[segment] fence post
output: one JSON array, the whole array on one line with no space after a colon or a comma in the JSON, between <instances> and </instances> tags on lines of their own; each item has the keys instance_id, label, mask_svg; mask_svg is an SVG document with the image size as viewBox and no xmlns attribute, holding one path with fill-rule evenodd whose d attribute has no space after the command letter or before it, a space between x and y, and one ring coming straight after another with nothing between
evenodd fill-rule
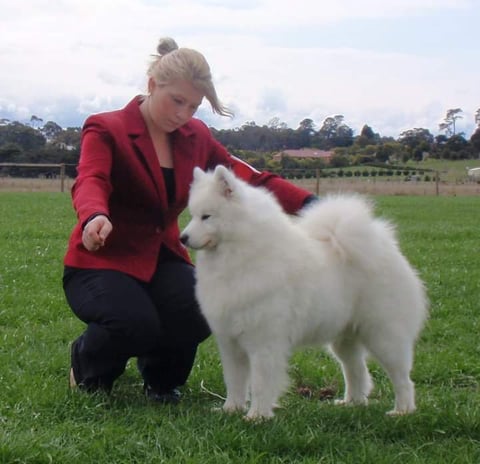
<instances>
[{"instance_id":1,"label":"fence post","mask_svg":"<svg viewBox=\"0 0 480 464\"><path fill-rule=\"evenodd\" d=\"M63 162L61 165L60 163L60 168L61 186L61 190L62 194L64 192L65 178L65 165Z\"/></svg>"},{"instance_id":2,"label":"fence post","mask_svg":"<svg viewBox=\"0 0 480 464\"><path fill-rule=\"evenodd\" d=\"M437 169L435 172L435 180L436 192L436 196L439 196L439 172Z\"/></svg>"},{"instance_id":3,"label":"fence post","mask_svg":"<svg viewBox=\"0 0 480 464\"><path fill-rule=\"evenodd\" d=\"M319 196L320 182L320 169L318 168L317 167L315 171L316 173L316 185L315 192L317 196Z\"/></svg>"}]
</instances>

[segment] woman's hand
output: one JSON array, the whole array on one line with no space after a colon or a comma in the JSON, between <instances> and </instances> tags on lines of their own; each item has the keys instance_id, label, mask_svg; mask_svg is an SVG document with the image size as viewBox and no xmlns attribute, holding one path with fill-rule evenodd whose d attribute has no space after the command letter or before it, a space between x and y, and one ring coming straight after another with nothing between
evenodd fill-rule
<instances>
[{"instance_id":1,"label":"woman's hand","mask_svg":"<svg viewBox=\"0 0 480 464\"><path fill-rule=\"evenodd\" d=\"M85 248L89 251L96 251L104 246L105 242L113 227L110 221L106 216L102 215L96 216L90 221L85 225L82 236L82 241Z\"/></svg>"}]
</instances>

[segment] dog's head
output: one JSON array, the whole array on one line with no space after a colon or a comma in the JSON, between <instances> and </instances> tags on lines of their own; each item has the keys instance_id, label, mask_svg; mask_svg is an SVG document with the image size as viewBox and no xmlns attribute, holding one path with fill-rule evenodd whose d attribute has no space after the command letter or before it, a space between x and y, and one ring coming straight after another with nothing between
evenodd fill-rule
<instances>
[{"instance_id":1,"label":"dog's head","mask_svg":"<svg viewBox=\"0 0 480 464\"><path fill-rule=\"evenodd\" d=\"M188 207L191 215L191 220L181 234L180 240L185 245L195 250L215 248L224 234L232 223L231 216L235 214L235 204L241 200L243 184L245 184L224 166L218 165L213 172L206 172L198 167L194 167L194 175L191 187Z\"/></svg>"}]
</instances>

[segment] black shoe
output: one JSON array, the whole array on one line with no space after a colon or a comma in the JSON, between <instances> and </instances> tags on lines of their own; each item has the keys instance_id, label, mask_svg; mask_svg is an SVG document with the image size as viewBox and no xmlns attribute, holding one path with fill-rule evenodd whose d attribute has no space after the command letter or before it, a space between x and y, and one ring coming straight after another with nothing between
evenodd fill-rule
<instances>
[{"instance_id":1,"label":"black shoe","mask_svg":"<svg viewBox=\"0 0 480 464\"><path fill-rule=\"evenodd\" d=\"M144 389L145 394L148 399L161 404L174 404L174 405L179 403L181 398L181 393L178 389L174 388L166 391L160 391L152 389L148 384Z\"/></svg>"}]
</instances>

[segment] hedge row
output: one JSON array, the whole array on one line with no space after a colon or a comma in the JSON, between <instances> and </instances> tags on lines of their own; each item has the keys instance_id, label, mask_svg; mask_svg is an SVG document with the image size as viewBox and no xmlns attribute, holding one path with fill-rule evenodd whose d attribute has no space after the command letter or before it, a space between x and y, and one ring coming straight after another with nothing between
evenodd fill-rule
<instances>
[{"instance_id":1,"label":"hedge row","mask_svg":"<svg viewBox=\"0 0 480 464\"><path fill-rule=\"evenodd\" d=\"M427 175L422 171L419 172L408 170L403 171L399 170L341 170L320 170L319 174L321 178L341 178L345 177L349 178L368 177L402 177L405 181L416 180L431 181L435 180L433 176ZM284 170L279 172L281 176L288 179L302 179L316 178L317 174L315 169L306 170Z\"/></svg>"}]
</instances>

